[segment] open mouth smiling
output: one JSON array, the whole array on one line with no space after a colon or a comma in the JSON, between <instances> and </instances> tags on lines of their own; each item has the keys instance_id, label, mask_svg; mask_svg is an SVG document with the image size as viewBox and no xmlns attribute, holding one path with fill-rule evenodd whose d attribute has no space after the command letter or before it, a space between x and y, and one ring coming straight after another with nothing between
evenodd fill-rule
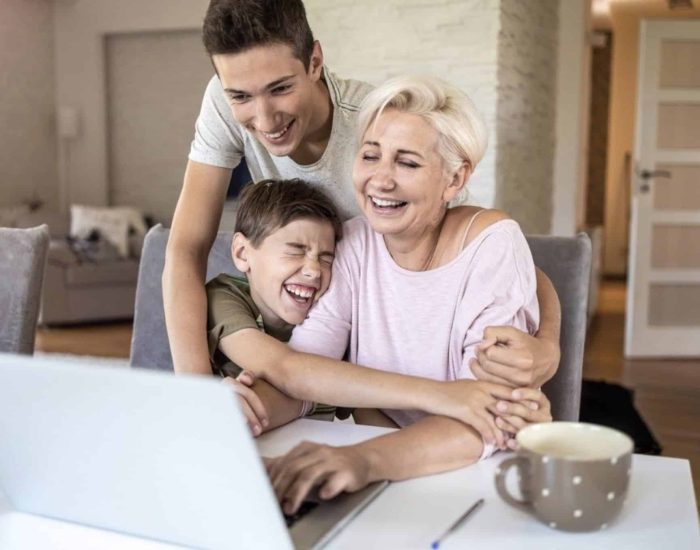
<instances>
[{"instance_id":1,"label":"open mouth smiling","mask_svg":"<svg viewBox=\"0 0 700 550\"><path fill-rule=\"evenodd\" d=\"M369 196L372 204L375 208L385 210L395 210L407 205L407 202L403 201L394 200L388 199L383 199L371 196Z\"/></svg>"},{"instance_id":2,"label":"open mouth smiling","mask_svg":"<svg viewBox=\"0 0 700 550\"><path fill-rule=\"evenodd\" d=\"M316 288L310 287L305 285L295 284L285 284L284 288L287 294L296 302L300 304L308 304L312 303L313 298L317 290Z\"/></svg>"},{"instance_id":3,"label":"open mouth smiling","mask_svg":"<svg viewBox=\"0 0 700 550\"><path fill-rule=\"evenodd\" d=\"M266 140L273 142L282 140L294 123L296 119L293 119L288 123L280 130L276 132L266 132L259 130L260 134L264 136Z\"/></svg>"}]
</instances>

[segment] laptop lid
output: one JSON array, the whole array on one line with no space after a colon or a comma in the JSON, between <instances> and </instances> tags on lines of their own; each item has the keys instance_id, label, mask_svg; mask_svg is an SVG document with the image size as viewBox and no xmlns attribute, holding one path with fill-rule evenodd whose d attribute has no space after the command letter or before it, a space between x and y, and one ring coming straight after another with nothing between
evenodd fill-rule
<instances>
[{"instance_id":1,"label":"laptop lid","mask_svg":"<svg viewBox=\"0 0 700 550\"><path fill-rule=\"evenodd\" d=\"M291 542L263 466L232 392L212 378L180 376L149 371L69 364L68 362L0 354L0 487L16 510L198 548L291 548Z\"/></svg>"}]
</instances>

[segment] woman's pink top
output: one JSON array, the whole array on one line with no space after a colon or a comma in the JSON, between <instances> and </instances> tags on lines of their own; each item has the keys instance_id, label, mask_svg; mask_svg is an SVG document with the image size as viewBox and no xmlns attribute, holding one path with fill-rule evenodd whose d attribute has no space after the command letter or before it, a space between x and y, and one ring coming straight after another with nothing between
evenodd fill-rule
<instances>
[{"instance_id":1,"label":"woman's pink top","mask_svg":"<svg viewBox=\"0 0 700 550\"><path fill-rule=\"evenodd\" d=\"M446 381L474 377L469 366L486 327L493 325L509 325L534 334L539 323L535 270L530 250L518 224L512 220L499 221L482 231L449 264L427 271L409 271L398 266L389 254L382 236L374 232L363 217L357 217L344 223L344 237L338 244L330 287L302 325L295 328L289 345L298 350L340 359L346 356L353 363L382 370ZM426 414L418 411L384 410L400 426L411 424Z\"/></svg>"}]
</instances>

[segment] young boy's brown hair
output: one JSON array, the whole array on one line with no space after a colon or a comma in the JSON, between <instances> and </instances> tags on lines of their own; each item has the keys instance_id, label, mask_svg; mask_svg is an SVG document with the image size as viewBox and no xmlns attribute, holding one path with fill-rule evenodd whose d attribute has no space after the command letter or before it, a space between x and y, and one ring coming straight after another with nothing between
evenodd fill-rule
<instances>
[{"instance_id":1,"label":"young boy's brown hair","mask_svg":"<svg viewBox=\"0 0 700 550\"><path fill-rule=\"evenodd\" d=\"M338 241L342 235L342 224L336 208L332 201L323 191L300 179L280 180L269 179L247 185L241 192L234 232L241 232L254 247L258 247L266 237L278 229L298 219L309 219L330 222Z\"/></svg>"}]
</instances>

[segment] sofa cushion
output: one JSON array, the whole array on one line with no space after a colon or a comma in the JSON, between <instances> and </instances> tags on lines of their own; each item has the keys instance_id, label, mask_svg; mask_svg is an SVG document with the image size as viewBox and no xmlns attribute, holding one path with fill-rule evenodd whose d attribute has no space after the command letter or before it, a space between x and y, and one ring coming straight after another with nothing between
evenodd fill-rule
<instances>
[{"instance_id":1,"label":"sofa cushion","mask_svg":"<svg viewBox=\"0 0 700 550\"><path fill-rule=\"evenodd\" d=\"M92 285L115 284L135 284L138 276L139 263L135 260L123 260L108 262L75 264L65 267L65 281L67 285Z\"/></svg>"},{"instance_id":2,"label":"sofa cushion","mask_svg":"<svg viewBox=\"0 0 700 550\"><path fill-rule=\"evenodd\" d=\"M79 259L70 247L65 239L51 239L49 246L48 260L49 264L55 265L66 266L79 263Z\"/></svg>"},{"instance_id":3,"label":"sofa cushion","mask_svg":"<svg viewBox=\"0 0 700 550\"><path fill-rule=\"evenodd\" d=\"M136 208L123 206L117 207L97 207L73 204L71 208L71 221L70 236L85 239L96 229L105 239L114 244L122 257L127 258L130 254L129 234L133 233L141 236L145 235L147 228L143 216Z\"/></svg>"}]
</instances>

